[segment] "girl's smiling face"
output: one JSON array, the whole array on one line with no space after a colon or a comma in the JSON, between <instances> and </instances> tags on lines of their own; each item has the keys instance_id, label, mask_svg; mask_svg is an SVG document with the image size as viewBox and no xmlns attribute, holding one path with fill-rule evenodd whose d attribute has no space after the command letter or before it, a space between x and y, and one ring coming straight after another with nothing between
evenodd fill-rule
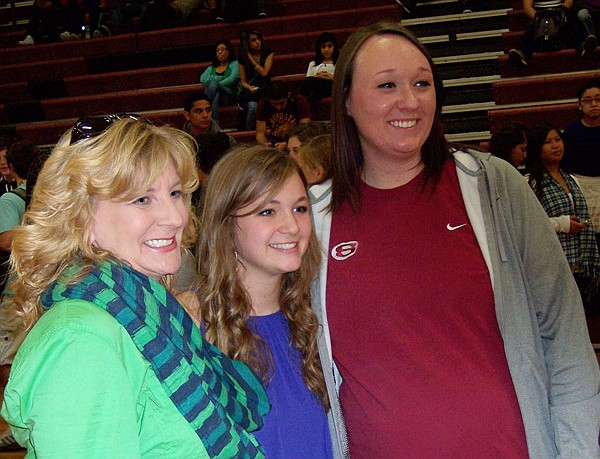
<instances>
[{"instance_id":1,"label":"girl's smiling face","mask_svg":"<svg viewBox=\"0 0 600 459\"><path fill-rule=\"evenodd\" d=\"M302 258L307 249L312 229L308 198L304 184L299 174L295 173L284 182L282 187L270 201L251 214L235 218L236 247L237 257L240 266L239 270L242 281L245 285L252 282L262 284L270 279L278 282L285 273L296 271L300 266ZM264 197L239 210L237 214L243 215L257 206Z\"/></svg>"}]
</instances>

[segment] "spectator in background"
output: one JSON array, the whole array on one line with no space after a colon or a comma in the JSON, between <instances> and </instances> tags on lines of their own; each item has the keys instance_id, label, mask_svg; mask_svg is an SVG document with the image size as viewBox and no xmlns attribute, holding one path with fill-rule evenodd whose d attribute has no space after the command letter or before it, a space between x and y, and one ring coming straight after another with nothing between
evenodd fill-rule
<instances>
[{"instance_id":1,"label":"spectator in background","mask_svg":"<svg viewBox=\"0 0 600 459\"><path fill-rule=\"evenodd\" d=\"M292 96L288 87L285 83L278 81L271 84L267 91L266 96L259 103L257 108L256 125L256 139L257 143L276 147L281 150L287 148L287 138L286 134L287 130L296 125L311 122L310 108L307 99L301 95Z\"/></svg>"},{"instance_id":2,"label":"spectator in background","mask_svg":"<svg viewBox=\"0 0 600 459\"><path fill-rule=\"evenodd\" d=\"M197 158L198 166L205 174L209 174L213 166L227 150L236 144L236 140L221 130L217 121L212 119L212 110L210 100L206 94L201 92L197 92L187 96L184 103L184 117L187 120L183 127L184 131L190 134L196 139L197 145Z\"/></svg>"},{"instance_id":3,"label":"spectator in background","mask_svg":"<svg viewBox=\"0 0 600 459\"><path fill-rule=\"evenodd\" d=\"M152 0L147 3L143 12L140 24L140 31L146 31L159 30L178 27L182 22L182 14L177 4L177 0Z\"/></svg>"},{"instance_id":4,"label":"spectator in background","mask_svg":"<svg viewBox=\"0 0 600 459\"><path fill-rule=\"evenodd\" d=\"M233 47L229 40L223 39L216 43L213 60L210 66L205 69L201 76L200 81L205 87L205 92L212 104L212 120L218 120L218 112L219 106L235 103L238 95L241 89L238 61L236 59Z\"/></svg>"},{"instance_id":5,"label":"spectator in background","mask_svg":"<svg viewBox=\"0 0 600 459\"><path fill-rule=\"evenodd\" d=\"M591 291L597 289L600 281L600 261L593 223L591 221L586 201L576 179L561 169L560 164L564 154L564 145L560 129L556 126L544 123L533 127L529 136L527 162L528 181L551 221L560 241L581 293L586 309L590 307Z\"/></svg>"},{"instance_id":6,"label":"spectator in background","mask_svg":"<svg viewBox=\"0 0 600 459\"><path fill-rule=\"evenodd\" d=\"M300 147L311 140L312 138L321 135L330 133L330 125L329 121L310 121L312 122L297 125L292 127L286 131L287 139L287 147L289 155L293 158L298 156Z\"/></svg>"},{"instance_id":7,"label":"spectator in background","mask_svg":"<svg viewBox=\"0 0 600 459\"><path fill-rule=\"evenodd\" d=\"M207 0L207 5L209 9L209 23L224 22L223 14L221 8L221 0Z\"/></svg>"},{"instance_id":8,"label":"spectator in background","mask_svg":"<svg viewBox=\"0 0 600 459\"><path fill-rule=\"evenodd\" d=\"M580 54L582 58L586 58L592 55L597 44L597 40L594 23L594 18L598 18L600 14L600 0L576 0L574 7L574 12L577 19L575 23L578 43L580 43Z\"/></svg>"},{"instance_id":9,"label":"spectator in background","mask_svg":"<svg viewBox=\"0 0 600 459\"><path fill-rule=\"evenodd\" d=\"M28 141L13 142L7 154L2 155L3 161L7 166L17 186L0 196L0 388L2 392L7 383L11 365L15 355L25 335L19 325L19 318L13 314L5 314L13 295L12 291L9 287L9 260L14 232L14 228L21 224L26 205L26 183L31 163L36 163L40 152ZM19 448L9 427L4 432L0 432L0 450L15 450Z\"/></svg>"},{"instance_id":10,"label":"spectator in background","mask_svg":"<svg viewBox=\"0 0 600 459\"><path fill-rule=\"evenodd\" d=\"M238 130L254 130L256 127L256 111L258 103L264 96L271 82L271 74L274 57L273 51L266 46L262 36L259 32L252 30L246 30L241 33L239 59L239 71L242 90L239 96L240 120L238 123Z\"/></svg>"},{"instance_id":11,"label":"spectator in background","mask_svg":"<svg viewBox=\"0 0 600 459\"><path fill-rule=\"evenodd\" d=\"M60 0L61 8L61 13L63 24L63 31L60 35L61 41L78 40L85 37L84 34L84 18L83 3L78 0Z\"/></svg>"},{"instance_id":12,"label":"spectator in background","mask_svg":"<svg viewBox=\"0 0 600 459\"><path fill-rule=\"evenodd\" d=\"M24 140L12 144L6 157L7 162L18 187L0 196L0 250L10 252L12 244L13 234L13 228L20 224L25 210L26 181L30 165L35 161L40 152L30 141Z\"/></svg>"},{"instance_id":13,"label":"spectator in background","mask_svg":"<svg viewBox=\"0 0 600 459\"><path fill-rule=\"evenodd\" d=\"M80 39L84 37L84 5L82 1L78 0L34 0L33 8L31 10L28 24L26 37L18 43L21 46L33 45L37 43L76 40Z\"/></svg>"},{"instance_id":14,"label":"spectator in background","mask_svg":"<svg viewBox=\"0 0 600 459\"><path fill-rule=\"evenodd\" d=\"M12 144L18 140L10 135L4 135L4 134L0 136L0 196L5 193L17 187L18 186L13 173L9 166L6 158L8 150Z\"/></svg>"},{"instance_id":15,"label":"spectator in background","mask_svg":"<svg viewBox=\"0 0 600 459\"><path fill-rule=\"evenodd\" d=\"M524 171L525 167L525 161L527 149L527 133L528 129L522 124L515 122L511 122L501 128L493 134L490 143L490 152L494 155L507 161L520 171Z\"/></svg>"},{"instance_id":16,"label":"spectator in background","mask_svg":"<svg viewBox=\"0 0 600 459\"><path fill-rule=\"evenodd\" d=\"M45 40L49 42L56 42L60 41L61 13L61 8L59 0L34 0L30 13L29 19L26 30L27 35L23 40L19 41L19 45L24 46L34 45Z\"/></svg>"},{"instance_id":17,"label":"spectator in background","mask_svg":"<svg viewBox=\"0 0 600 459\"><path fill-rule=\"evenodd\" d=\"M302 170L309 185L317 185L330 178L331 146L331 134L324 134L313 138L306 144L300 147L299 152L295 160Z\"/></svg>"},{"instance_id":18,"label":"spectator in background","mask_svg":"<svg viewBox=\"0 0 600 459\"><path fill-rule=\"evenodd\" d=\"M5 287L7 283L9 268L8 261L12 247L13 229L21 223L26 204L26 179L30 164L36 161L38 150L29 142L14 142L13 137L4 136L0 138L1 145L5 146L11 142L8 155L4 152L0 157L2 162L9 171L16 186L0 196L0 313L4 314L5 298L10 296L9 289ZM18 331L13 321L2 315L0 319L0 389L4 389L7 382L13 357L23 337ZM10 429L0 433L0 447L13 448L17 446L10 430Z\"/></svg>"},{"instance_id":19,"label":"spectator in background","mask_svg":"<svg viewBox=\"0 0 600 459\"><path fill-rule=\"evenodd\" d=\"M220 22L224 20L228 22L233 23L256 18L261 19L267 17L266 0L220 0L220 15L216 16L216 21ZM213 8L213 6L209 3L210 7Z\"/></svg>"},{"instance_id":20,"label":"spectator in background","mask_svg":"<svg viewBox=\"0 0 600 459\"><path fill-rule=\"evenodd\" d=\"M578 45L582 59L590 54L596 46L596 38L592 31L589 31L582 40L578 40L576 31L580 29L585 30L586 25L582 22L580 18L576 19L577 24L571 27L573 8L573 0L553 0L549 1L535 0L523 0L523 12L526 17L525 33L521 43L521 49L514 48L509 50L508 56L510 61L515 65L522 68L527 67L528 63L532 56L534 51L541 51L536 47L535 38L535 22L536 14L554 10L562 14L564 27L561 27L558 35L550 39L556 45L555 49L566 48L571 41L575 41Z\"/></svg>"},{"instance_id":21,"label":"spectator in background","mask_svg":"<svg viewBox=\"0 0 600 459\"><path fill-rule=\"evenodd\" d=\"M115 34L122 34L127 32L127 24L128 24L135 19L141 21L147 4L147 0L118 0L118 6L112 10L112 26Z\"/></svg>"},{"instance_id":22,"label":"spectator in background","mask_svg":"<svg viewBox=\"0 0 600 459\"><path fill-rule=\"evenodd\" d=\"M563 133L565 152L561 167L578 178L581 189L586 199L596 233L597 242L600 242L600 195L600 79L594 79L580 86L577 93L578 102L581 118L567 125Z\"/></svg>"},{"instance_id":23,"label":"spectator in background","mask_svg":"<svg viewBox=\"0 0 600 459\"><path fill-rule=\"evenodd\" d=\"M0 307L4 313L4 296L11 296L11 292L6 288L9 270L8 261L11 252L15 228L20 225L26 208L26 180L29 170L30 164L36 161L40 151L29 141L21 141L15 143L11 146L7 156L7 160L18 187L0 196ZM7 366L11 364L20 343L24 337L23 333L19 333L18 328L12 320L7 321L8 317L2 316L0 323L0 363L1 369L0 373L2 386L6 384L5 378L8 374ZM4 432L3 437L11 434Z\"/></svg>"},{"instance_id":24,"label":"spectator in background","mask_svg":"<svg viewBox=\"0 0 600 459\"><path fill-rule=\"evenodd\" d=\"M309 105L313 108L318 100L331 96L331 91L336 62L339 55L339 49L334 35L328 32L324 32L318 36L315 46L315 59L309 63L307 72L301 88L300 93L308 99Z\"/></svg>"},{"instance_id":25,"label":"spectator in background","mask_svg":"<svg viewBox=\"0 0 600 459\"><path fill-rule=\"evenodd\" d=\"M84 22L89 25L90 38L102 38L106 32L108 36L110 31L107 26L101 23L104 14L107 10L106 0L83 0L84 18Z\"/></svg>"}]
</instances>

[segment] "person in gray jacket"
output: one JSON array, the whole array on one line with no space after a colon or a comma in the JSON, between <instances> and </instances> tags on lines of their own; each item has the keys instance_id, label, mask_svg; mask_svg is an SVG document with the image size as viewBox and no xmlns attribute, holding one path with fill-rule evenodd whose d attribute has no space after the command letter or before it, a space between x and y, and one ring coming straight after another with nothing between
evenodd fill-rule
<instances>
[{"instance_id":1,"label":"person in gray jacket","mask_svg":"<svg viewBox=\"0 0 600 459\"><path fill-rule=\"evenodd\" d=\"M318 344L332 404L330 425L338 455L354 458L412 457L600 458L600 371L588 335L580 296L564 255L544 211L520 174L509 164L488 154L451 148L445 141L439 118L443 101L442 82L425 47L408 31L397 23L378 23L359 30L348 39L339 59L333 89L332 135L333 139L332 180L311 190L315 226L325 255L312 291L312 305L324 329Z\"/></svg>"}]
</instances>

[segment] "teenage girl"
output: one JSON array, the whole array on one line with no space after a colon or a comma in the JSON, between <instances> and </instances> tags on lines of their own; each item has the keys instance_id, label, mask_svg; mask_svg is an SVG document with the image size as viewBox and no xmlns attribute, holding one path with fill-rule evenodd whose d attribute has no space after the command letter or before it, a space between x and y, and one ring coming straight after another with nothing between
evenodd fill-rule
<instances>
[{"instance_id":1,"label":"teenage girl","mask_svg":"<svg viewBox=\"0 0 600 459\"><path fill-rule=\"evenodd\" d=\"M320 263L320 249L312 230L306 184L294 161L276 150L262 146L238 148L222 158L212 170L204 191L201 215L202 226L198 248L199 270L196 304L188 308L192 316L197 318L206 338L230 357L247 363L264 381L271 405L262 429L254 434L268 457L287 458L332 458L332 449L326 414L329 404L316 343L319 327L317 319L310 307L309 285Z\"/></svg>"},{"instance_id":2,"label":"teenage girl","mask_svg":"<svg viewBox=\"0 0 600 459\"><path fill-rule=\"evenodd\" d=\"M309 63L305 80L302 82L301 93L308 99L311 109L319 99L331 96L331 91L336 62L339 55L338 45L334 35L329 32L324 32L318 36L315 46L315 59Z\"/></svg>"}]
</instances>

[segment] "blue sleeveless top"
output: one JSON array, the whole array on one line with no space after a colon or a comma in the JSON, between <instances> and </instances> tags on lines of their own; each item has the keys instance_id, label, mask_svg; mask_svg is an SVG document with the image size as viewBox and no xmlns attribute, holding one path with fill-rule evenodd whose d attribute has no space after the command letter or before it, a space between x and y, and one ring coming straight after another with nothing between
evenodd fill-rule
<instances>
[{"instance_id":1,"label":"blue sleeveless top","mask_svg":"<svg viewBox=\"0 0 600 459\"><path fill-rule=\"evenodd\" d=\"M304 458L327 459L332 458L332 448L326 414L320 401L308 389L301 375L301 353L291 344L289 326L282 311L264 316L250 316L249 327L262 338L271 351L274 363L266 388L271 407L264 419L264 427L253 434L264 449L267 458L306 459Z\"/></svg>"}]
</instances>

